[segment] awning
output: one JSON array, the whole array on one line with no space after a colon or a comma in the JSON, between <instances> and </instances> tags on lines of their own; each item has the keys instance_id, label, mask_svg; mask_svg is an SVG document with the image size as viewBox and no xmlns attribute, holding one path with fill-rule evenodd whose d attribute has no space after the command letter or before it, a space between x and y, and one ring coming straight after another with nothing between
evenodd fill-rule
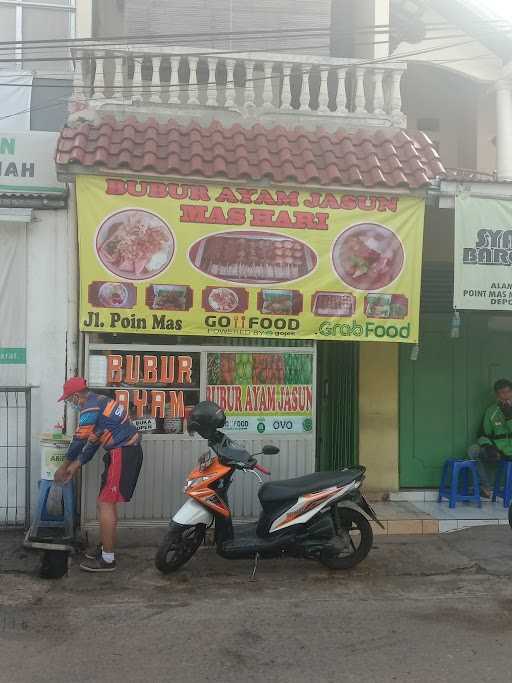
<instances>
[{"instance_id":1,"label":"awning","mask_svg":"<svg viewBox=\"0 0 512 683\"><path fill-rule=\"evenodd\" d=\"M333 133L320 128L311 131L301 127L291 129L280 126L267 128L259 123L248 128L237 124L227 128L217 121L206 127L194 122L184 125L172 120L160 122L155 119L140 121L132 117L120 121L109 115L97 124L84 123L76 127L65 127L61 132L57 147L56 162L60 172L77 175L85 171L100 174L126 171L167 176L197 177L233 180L246 180L305 185L415 190L428 186L432 180L444 174L445 170L433 143L422 132L391 129L365 129L350 131L341 128Z\"/></svg>"}]
</instances>

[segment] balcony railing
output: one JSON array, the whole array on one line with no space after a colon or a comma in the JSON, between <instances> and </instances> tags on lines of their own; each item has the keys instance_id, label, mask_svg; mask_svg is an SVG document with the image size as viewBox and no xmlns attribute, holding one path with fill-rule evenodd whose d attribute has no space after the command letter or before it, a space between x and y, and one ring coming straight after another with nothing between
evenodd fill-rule
<instances>
[{"instance_id":1,"label":"balcony railing","mask_svg":"<svg viewBox=\"0 0 512 683\"><path fill-rule=\"evenodd\" d=\"M234 111L247 115L279 114L331 117L350 117L370 125L404 125L400 84L406 65L402 63L381 62L367 63L358 60L265 53L231 54L187 48L166 48L149 46L112 46L107 50L93 48L75 50L73 54L76 64L73 99L79 108L86 106L101 106L108 102L153 106L221 109Z\"/></svg>"}]
</instances>

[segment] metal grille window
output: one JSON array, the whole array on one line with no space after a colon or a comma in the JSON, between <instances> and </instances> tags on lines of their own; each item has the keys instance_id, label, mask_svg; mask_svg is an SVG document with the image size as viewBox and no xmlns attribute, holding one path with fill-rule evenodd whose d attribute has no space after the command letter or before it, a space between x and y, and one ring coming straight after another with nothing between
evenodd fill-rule
<instances>
[{"instance_id":1,"label":"metal grille window","mask_svg":"<svg viewBox=\"0 0 512 683\"><path fill-rule=\"evenodd\" d=\"M31 392L30 388L16 388L0 387L0 527L21 526L28 524L30 517L30 435L31 431L30 420L30 402Z\"/></svg>"},{"instance_id":2,"label":"metal grille window","mask_svg":"<svg viewBox=\"0 0 512 683\"><path fill-rule=\"evenodd\" d=\"M0 41L11 43L2 47L0 60L6 60L12 58L15 62L0 61L0 68L31 70L47 73L59 73L72 71L68 48L64 46L49 45L30 45L25 41L51 41L57 39L74 38L75 28L75 0L54 0L50 2L43 0L0 0Z\"/></svg>"}]
</instances>

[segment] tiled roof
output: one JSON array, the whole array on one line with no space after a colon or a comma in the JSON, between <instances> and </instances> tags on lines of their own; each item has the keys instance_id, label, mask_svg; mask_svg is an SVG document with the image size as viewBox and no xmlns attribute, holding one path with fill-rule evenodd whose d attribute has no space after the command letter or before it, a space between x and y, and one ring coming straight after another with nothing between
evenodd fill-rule
<instances>
[{"instance_id":1,"label":"tiled roof","mask_svg":"<svg viewBox=\"0 0 512 683\"><path fill-rule=\"evenodd\" d=\"M427 185L434 178L445 173L434 146L423 133L390 129L347 131L339 128L334 134L320 128L312 131L301 128L287 129L281 126L266 128L259 123L247 129L237 124L227 128L215 121L205 128L194 122L186 126L171 120L164 123L149 119L143 122L131 117L122 121L109 116L97 124L83 123L77 127L66 127L61 131L55 160L61 168L73 164L102 172L128 170L139 173L222 178L233 180L260 180L265 178L277 183L286 183L396 188L401 187L413 189Z\"/></svg>"}]
</instances>

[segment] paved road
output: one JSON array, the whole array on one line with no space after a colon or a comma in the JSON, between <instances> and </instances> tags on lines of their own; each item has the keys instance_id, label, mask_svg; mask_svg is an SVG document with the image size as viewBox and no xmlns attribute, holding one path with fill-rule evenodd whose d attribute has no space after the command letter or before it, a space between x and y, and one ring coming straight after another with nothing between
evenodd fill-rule
<instances>
[{"instance_id":1,"label":"paved road","mask_svg":"<svg viewBox=\"0 0 512 683\"><path fill-rule=\"evenodd\" d=\"M47 583L30 574L35 558L26 557L0 536L0 644L0 679L2 683L136 682L171 681L179 683L276 681L280 683L325 682L449 682L511 681L512 605L512 535L508 527L480 527L438 537L379 537L368 560L352 573L332 573L313 563L289 560L261 562L255 583L249 582L249 562L225 562L208 550L200 551L190 566L171 578L161 577L152 567L153 548L125 549L117 574L106 576L83 575L73 566L68 579Z\"/></svg>"}]
</instances>

